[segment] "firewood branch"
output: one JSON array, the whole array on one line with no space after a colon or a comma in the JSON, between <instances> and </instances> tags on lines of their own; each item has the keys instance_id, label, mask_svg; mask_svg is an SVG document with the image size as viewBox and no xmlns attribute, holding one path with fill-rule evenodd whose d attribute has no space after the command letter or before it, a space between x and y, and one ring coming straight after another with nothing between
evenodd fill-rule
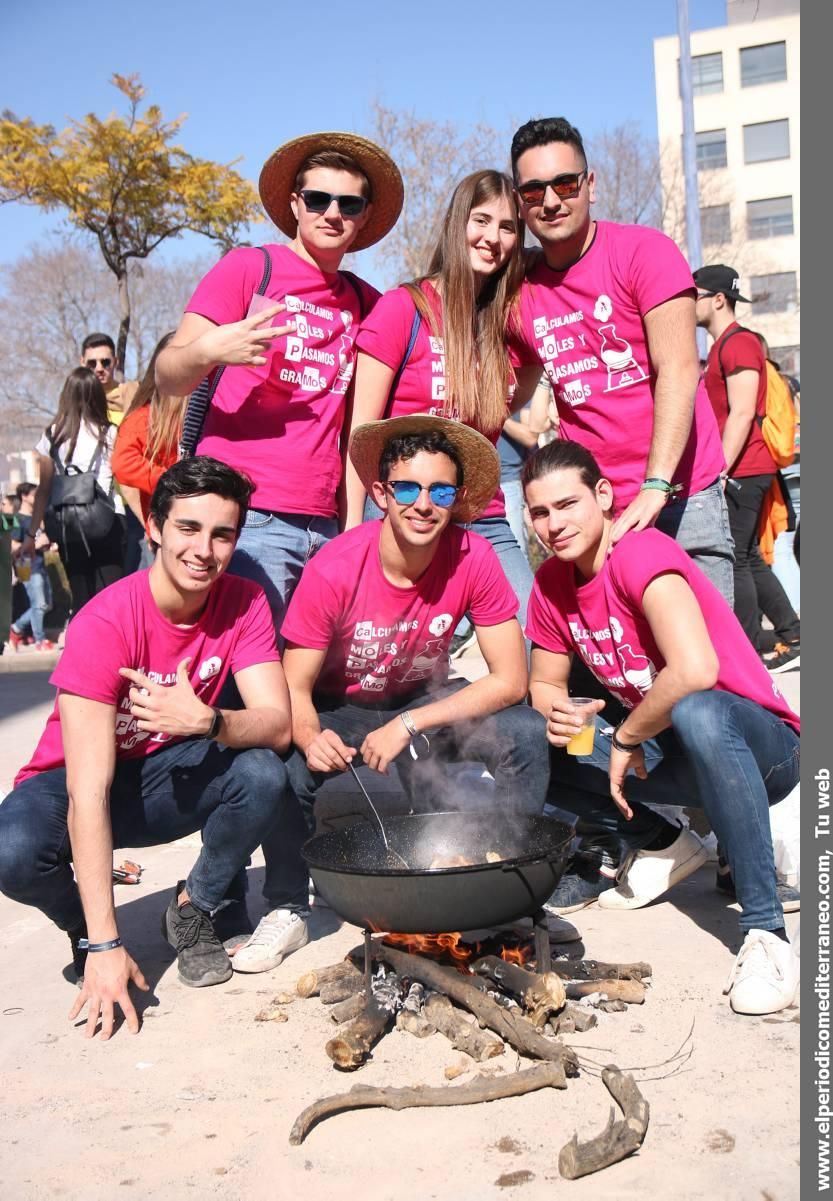
<instances>
[{"instance_id":1,"label":"firewood branch","mask_svg":"<svg viewBox=\"0 0 833 1201\"><path fill-rule=\"evenodd\" d=\"M649 1122L649 1107L631 1075L623 1073L612 1064L602 1070L602 1080L624 1115L624 1120L616 1121L613 1108L606 1127L598 1136L579 1144L577 1133L561 1150L559 1157L559 1169L562 1176L568 1179L575 1179L600 1170L622 1160L636 1151L644 1142Z\"/></svg>"},{"instance_id":2,"label":"firewood branch","mask_svg":"<svg viewBox=\"0 0 833 1201\"><path fill-rule=\"evenodd\" d=\"M566 1080L561 1063L551 1062L539 1064L509 1076L493 1077L480 1077L468 1083L451 1087L379 1088L358 1085L348 1092L319 1099L300 1114L290 1131L289 1142L298 1146L318 1121L332 1114L361 1108L380 1107L398 1110L414 1107L470 1105L521 1095L547 1087L566 1088Z\"/></svg>"}]
</instances>

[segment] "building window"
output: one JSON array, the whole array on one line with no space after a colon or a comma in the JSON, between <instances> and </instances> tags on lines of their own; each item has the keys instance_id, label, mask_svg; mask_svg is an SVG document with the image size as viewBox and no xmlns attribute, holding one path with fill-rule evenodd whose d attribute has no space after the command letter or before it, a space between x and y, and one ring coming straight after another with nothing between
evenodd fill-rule
<instances>
[{"instance_id":1,"label":"building window","mask_svg":"<svg viewBox=\"0 0 833 1201\"><path fill-rule=\"evenodd\" d=\"M790 158L789 123L786 119L743 126L744 154L744 162L748 164L758 162Z\"/></svg>"},{"instance_id":2,"label":"building window","mask_svg":"<svg viewBox=\"0 0 833 1201\"><path fill-rule=\"evenodd\" d=\"M767 275L751 276L750 283L750 299L755 311L755 315L772 312L795 312L798 306L796 272L782 272Z\"/></svg>"},{"instance_id":3,"label":"building window","mask_svg":"<svg viewBox=\"0 0 833 1201\"><path fill-rule=\"evenodd\" d=\"M717 245L731 241L731 228L730 205L728 204L700 207L701 230L703 245Z\"/></svg>"},{"instance_id":4,"label":"building window","mask_svg":"<svg viewBox=\"0 0 833 1201\"><path fill-rule=\"evenodd\" d=\"M785 41L758 46L740 49L741 87L752 87L781 81L787 79Z\"/></svg>"},{"instance_id":5,"label":"building window","mask_svg":"<svg viewBox=\"0 0 833 1201\"><path fill-rule=\"evenodd\" d=\"M747 202L747 234L750 239L760 239L791 235L794 233L792 196L773 198Z\"/></svg>"},{"instance_id":6,"label":"building window","mask_svg":"<svg viewBox=\"0 0 833 1201\"><path fill-rule=\"evenodd\" d=\"M776 347L769 348L772 360L778 364L781 371L785 374L795 376L800 376L800 346L796 345Z\"/></svg>"},{"instance_id":7,"label":"building window","mask_svg":"<svg viewBox=\"0 0 833 1201\"><path fill-rule=\"evenodd\" d=\"M719 93L723 91L723 81L722 52L702 55L692 57L692 83L694 96L712 93Z\"/></svg>"},{"instance_id":8,"label":"building window","mask_svg":"<svg viewBox=\"0 0 833 1201\"><path fill-rule=\"evenodd\" d=\"M727 167L726 133L725 129L714 130L695 133L696 157L697 170L704 170Z\"/></svg>"}]
</instances>

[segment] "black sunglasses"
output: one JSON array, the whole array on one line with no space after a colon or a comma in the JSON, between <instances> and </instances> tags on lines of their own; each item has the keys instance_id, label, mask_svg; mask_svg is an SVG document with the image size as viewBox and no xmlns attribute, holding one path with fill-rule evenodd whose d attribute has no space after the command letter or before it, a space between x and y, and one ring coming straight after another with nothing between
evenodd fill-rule
<instances>
[{"instance_id":1,"label":"black sunglasses","mask_svg":"<svg viewBox=\"0 0 833 1201\"><path fill-rule=\"evenodd\" d=\"M546 191L549 187L561 199L575 198L579 193L583 178L589 173L587 168L578 173L561 174L547 181L534 180L518 185L517 190L526 203L538 205L543 203Z\"/></svg>"},{"instance_id":2,"label":"black sunglasses","mask_svg":"<svg viewBox=\"0 0 833 1201\"><path fill-rule=\"evenodd\" d=\"M301 189L300 194L308 211L316 213L325 213L334 200L337 204L342 217L357 217L365 210L369 202L367 198L357 195L334 195L324 191L308 189Z\"/></svg>"},{"instance_id":3,"label":"black sunglasses","mask_svg":"<svg viewBox=\"0 0 833 1201\"><path fill-rule=\"evenodd\" d=\"M400 505L407 506L415 503L423 490L423 486L414 481L403 481L399 480L386 483L385 487L392 492L395 500ZM457 486L437 482L425 488L432 503L441 508L450 508L455 502L458 492Z\"/></svg>"},{"instance_id":4,"label":"black sunglasses","mask_svg":"<svg viewBox=\"0 0 833 1201\"><path fill-rule=\"evenodd\" d=\"M716 294L714 292L706 291L702 291L698 290L696 297L697 300L712 297Z\"/></svg>"},{"instance_id":5,"label":"black sunglasses","mask_svg":"<svg viewBox=\"0 0 833 1201\"><path fill-rule=\"evenodd\" d=\"M106 369L112 365L113 359L109 357L105 358L99 359L91 358L93 359L85 359L84 366L92 370L98 365Z\"/></svg>"}]
</instances>

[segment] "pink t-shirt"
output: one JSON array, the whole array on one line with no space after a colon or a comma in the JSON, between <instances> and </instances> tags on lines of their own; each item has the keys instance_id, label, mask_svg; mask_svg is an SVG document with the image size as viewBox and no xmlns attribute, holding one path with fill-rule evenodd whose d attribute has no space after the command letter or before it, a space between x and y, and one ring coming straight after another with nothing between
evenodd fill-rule
<instances>
[{"instance_id":1,"label":"pink t-shirt","mask_svg":"<svg viewBox=\"0 0 833 1201\"><path fill-rule=\"evenodd\" d=\"M560 436L579 442L592 452L612 484L619 511L635 497L645 476L654 420L653 392L656 379L649 355L643 315L674 296L695 289L691 272L677 246L657 229L599 221L591 248L575 263L561 272L547 267L542 255L537 255L520 292L518 313L510 341L510 357L515 365L542 365L552 383L560 420ZM682 483L685 496L715 483L725 464L714 415L702 380L698 383L691 433L672 482Z\"/></svg>"},{"instance_id":2,"label":"pink t-shirt","mask_svg":"<svg viewBox=\"0 0 833 1201\"><path fill-rule=\"evenodd\" d=\"M355 286L341 273L325 274L286 246L269 245L273 271L266 292L266 299L285 303L286 311L278 315L275 325L293 317L296 330L272 343L267 364L261 367L227 366L209 408L198 450L247 473L255 483L252 505L261 510L328 516L336 515L336 493L341 477L339 442L344 418L345 396L353 374L355 334L363 313L368 314L380 293L362 280ZM240 248L224 256L199 283L186 309L221 325L245 318L263 273L263 256L257 248Z\"/></svg>"},{"instance_id":3,"label":"pink t-shirt","mask_svg":"<svg viewBox=\"0 0 833 1201\"><path fill-rule=\"evenodd\" d=\"M281 632L288 643L328 651L314 691L323 695L350 698L365 705L406 696L423 690L432 681L445 682L448 672L448 646L462 614L469 612L475 626L490 626L510 620L518 612L518 601L508 583L492 546L481 536L451 524L440 537L435 558L417 583L408 587L393 586L384 575L379 560L379 542L383 521L366 522L329 542L307 564L291 601Z\"/></svg>"},{"instance_id":4,"label":"pink t-shirt","mask_svg":"<svg viewBox=\"0 0 833 1201\"><path fill-rule=\"evenodd\" d=\"M527 635L532 642L553 653L579 653L596 678L629 709L638 705L665 664L642 608L642 596L649 583L658 576L671 571L687 580L701 608L719 664L716 688L753 700L800 732L800 720L787 704L723 597L675 541L654 528L625 534L594 579L577 588L575 567L551 557L536 574L528 610Z\"/></svg>"},{"instance_id":5,"label":"pink t-shirt","mask_svg":"<svg viewBox=\"0 0 833 1201\"><path fill-rule=\"evenodd\" d=\"M272 616L261 586L230 574L220 577L212 588L205 610L193 626L175 626L160 613L151 592L147 570L124 577L92 598L72 620L67 630L65 649L49 681L56 688L116 707L114 735L117 759L138 759L177 739L165 734L151 734L136 729L128 695L131 683L118 674L121 667L133 668L161 685L175 684L177 665L187 656L193 657L188 673L193 690L206 705L215 704L227 676L254 665L278 661ZM64 755L57 699L31 761L17 774L16 785L32 775L64 765Z\"/></svg>"},{"instance_id":6,"label":"pink t-shirt","mask_svg":"<svg viewBox=\"0 0 833 1201\"><path fill-rule=\"evenodd\" d=\"M388 418L424 413L459 419L459 413L447 413L444 342L442 335L434 336L424 318L420 323L415 343L384 415ZM397 372L409 344L415 313L415 303L406 287L398 287L384 294L362 325L356 340L357 348ZM435 315L438 331L442 331L442 305L432 284L424 280L421 287ZM505 505L502 491L498 490L481 515L485 517L505 516ZM486 434L495 446L501 433L499 429Z\"/></svg>"}]
</instances>

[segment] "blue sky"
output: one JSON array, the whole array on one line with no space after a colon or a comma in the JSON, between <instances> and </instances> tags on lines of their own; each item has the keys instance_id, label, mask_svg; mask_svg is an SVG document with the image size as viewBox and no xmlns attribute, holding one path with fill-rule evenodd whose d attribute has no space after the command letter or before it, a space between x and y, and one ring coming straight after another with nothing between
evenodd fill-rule
<instances>
[{"instance_id":1,"label":"blue sky","mask_svg":"<svg viewBox=\"0 0 833 1201\"><path fill-rule=\"evenodd\" d=\"M534 115L566 115L587 136L632 119L652 138L656 133L652 38L676 33L676 0L643 0L629 6L610 0L541 9L490 0L432 0L349 3L327 0L311 3L244 5L214 0L101 5L87 0L3 0L0 12L0 107L61 127L68 118L123 109L121 95L107 82L112 72L141 74L149 102L158 103L166 117L189 114L179 141L193 154L226 162L240 158L239 170L253 180L273 148L289 138L311 130L333 128L369 133L371 101L465 127L480 121L508 129ZM0 263L7 263L59 225L58 218L21 205L0 205ZM689 0L691 29L725 24L725 0ZM210 246L196 238L182 249L205 253Z\"/></svg>"}]
</instances>

